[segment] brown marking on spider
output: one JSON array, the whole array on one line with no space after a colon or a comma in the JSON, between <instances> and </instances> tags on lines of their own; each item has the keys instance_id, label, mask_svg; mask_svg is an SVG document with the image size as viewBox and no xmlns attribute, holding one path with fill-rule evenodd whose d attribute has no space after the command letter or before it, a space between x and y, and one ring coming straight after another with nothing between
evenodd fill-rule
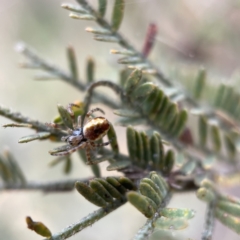
<instances>
[{"instance_id":1,"label":"brown marking on spider","mask_svg":"<svg viewBox=\"0 0 240 240\"><path fill-rule=\"evenodd\" d=\"M81 117L79 116L77 120L77 123L73 130L68 128L69 134L61 139L61 140L67 142L66 149L62 151L58 152L53 152L53 154L50 150L50 154L56 156L63 156L68 155L78 150L79 149L85 149L86 151L86 155L87 159L91 164L91 157L90 150L93 148L104 146L105 146L111 143L110 142L100 143L102 144L97 144L94 142L105 136L110 128L110 124L106 118L102 117L96 117L94 118L90 115L94 112L99 111L104 114L105 114L103 110L99 108L95 108L95 109L90 110L86 115L87 122L83 125L83 128L81 128ZM71 107L76 105L70 104L69 104L67 108L68 111L71 115L72 113Z\"/></svg>"}]
</instances>

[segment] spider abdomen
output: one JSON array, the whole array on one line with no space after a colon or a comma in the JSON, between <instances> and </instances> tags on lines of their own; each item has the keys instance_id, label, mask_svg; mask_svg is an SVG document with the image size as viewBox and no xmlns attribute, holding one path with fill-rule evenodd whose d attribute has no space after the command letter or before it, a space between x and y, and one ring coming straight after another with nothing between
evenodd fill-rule
<instances>
[{"instance_id":1,"label":"spider abdomen","mask_svg":"<svg viewBox=\"0 0 240 240\"><path fill-rule=\"evenodd\" d=\"M100 139L107 134L108 131L110 127L110 125L107 119L102 117L97 117L90 120L90 121L86 123L83 129L84 138L85 138L91 141L95 141Z\"/></svg>"}]
</instances>

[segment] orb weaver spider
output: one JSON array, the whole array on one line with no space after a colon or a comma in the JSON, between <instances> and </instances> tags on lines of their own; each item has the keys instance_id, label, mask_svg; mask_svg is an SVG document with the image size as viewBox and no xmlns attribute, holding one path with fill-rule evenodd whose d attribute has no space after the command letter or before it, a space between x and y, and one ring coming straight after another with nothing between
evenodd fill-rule
<instances>
[{"instance_id":1,"label":"orb weaver spider","mask_svg":"<svg viewBox=\"0 0 240 240\"><path fill-rule=\"evenodd\" d=\"M68 145L63 146L64 150L59 152L50 152L51 155L58 156L65 156L70 154L80 149L85 149L86 153L87 161L92 164L91 157L91 149L94 148L109 145L110 141L103 143L96 143L94 142L104 137L107 133L110 128L110 124L106 118L102 117L92 117L91 114L97 111L101 112L101 113L105 114L103 110L99 108L95 108L87 112L86 116L87 122L81 128L81 116L78 116L76 125L73 129L69 129L69 135L62 137L61 140L67 142ZM69 104L67 109L71 116L74 117L74 113L72 112L71 107L73 106L80 107L74 104Z\"/></svg>"}]
</instances>

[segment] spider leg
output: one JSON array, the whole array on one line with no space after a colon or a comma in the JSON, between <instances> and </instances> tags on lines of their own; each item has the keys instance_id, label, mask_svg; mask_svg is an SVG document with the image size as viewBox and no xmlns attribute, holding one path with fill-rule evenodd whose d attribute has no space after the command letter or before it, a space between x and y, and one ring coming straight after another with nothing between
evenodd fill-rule
<instances>
[{"instance_id":1,"label":"spider leg","mask_svg":"<svg viewBox=\"0 0 240 240\"><path fill-rule=\"evenodd\" d=\"M105 114L105 113L102 109L98 108L95 108L87 112L86 117L87 118L93 119L92 118L91 114L97 111L101 112L101 113Z\"/></svg>"},{"instance_id":2,"label":"spider leg","mask_svg":"<svg viewBox=\"0 0 240 240\"><path fill-rule=\"evenodd\" d=\"M56 123L45 123L46 126L49 127L57 129L60 128L60 125Z\"/></svg>"},{"instance_id":3,"label":"spider leg","mask_svg":"<svg viewBox=\"0 0 240 240\"><path fill-rule=\"evenodd\" d=\"M105 146L110 144L111 141L107 141L109 142L101 143L97 143L91 142L91 144L93 148Z\"/></svg>"},{"instance_id":4,"label":"spider leg","mask_svg":"<svg viewBox=\"0 0 240 240\"><path fill-rule=\"evenodd\" d=\"M81 126L81 118L80 114L77 118L77 128L80 128Z\"/></svg>"},{"instance_id":5,"label":"spider leg","mask_svg":"<svg viewBox=\"0 0 240 240\"><path fill-rule=\"evenodd\" d=\"M80 108L80 106L76 104L72 103L69 103L66 108L72 119L73 123L73 127L76 128L77 126L74 120L75 120L74 117L75 119L74 111L73 113L72 107L75 107Z\"/></svg>"},{"instance_id":6,"label":"spider leg","mask_svg":"<svg viewBox=\"0 0 240 240\"><path fill-rule=\"evenodd\" d=\"M75 147L70 148L64 151L54 153L50 153L51 155L56 156L64 156L69 155L81 148L85 148L87 143L85 142L82 143Z\"/></svg>"},{"instance_id":7,"label":"spider leg","mask_svg":"<svg viewBox=\"0 0 240 240\"><path fill-rule=\"evenodd\" d=\"M89 145L87 145L86 150L86 157L88 162L91 163L92 163L91 157L91 153Z\"/></svg>"},{"instance_id":8,"label":"spider leg","mask_svg":"<svg viewBox=\"0 0 240 240\"><path fill-rule=\"evenodd\" d=\"M73 119L74 117L74 113L72 109L72 107L76 107L79 108L80 106L76 104L72 103L69 103L66 109L67 109L68 113L70 114Z\"/></svg>"}]
</instances>

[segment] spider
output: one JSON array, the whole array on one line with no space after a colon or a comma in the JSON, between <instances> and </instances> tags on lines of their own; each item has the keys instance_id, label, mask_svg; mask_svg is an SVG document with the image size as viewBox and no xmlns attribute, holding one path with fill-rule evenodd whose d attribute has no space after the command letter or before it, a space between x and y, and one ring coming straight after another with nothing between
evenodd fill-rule
<instances>
[{"instance_id":1,"label":"spider","mask_svg":"<svg viewBox=\"0 0 240 240\"><path fill-rule=\"evenodd\" d=\"M101 112L101 113L105 114L103 110L99 108L95 108L91 110L86 114L86 119L89 119L88 120L82 128L81 125L81 117L79 116L77 120L77 125L73 127L75 128L73 130L69 128L69 135L61 138L61 140L66 142L69 144L64 146L63 145L64 150L60 152L56 152L52 153L50 152L51 155L58 156L65 156L70 154L78 150L79 149L85 149L86 151L86 155L88 162L92 163L91 158L91 154L90 152L91 148L99 147L107 145L111 143L109 141L104 143L98 144L94 142L98 140L105 136L110 128L110 124L106 118L102 117L98 117L92 118L91 114L97 111ZM76 105L74 104L70 104L67 108L67 109L72 117L73 116L73 112L71 111L71 107Z\"/></svg>"}]
</instances>

